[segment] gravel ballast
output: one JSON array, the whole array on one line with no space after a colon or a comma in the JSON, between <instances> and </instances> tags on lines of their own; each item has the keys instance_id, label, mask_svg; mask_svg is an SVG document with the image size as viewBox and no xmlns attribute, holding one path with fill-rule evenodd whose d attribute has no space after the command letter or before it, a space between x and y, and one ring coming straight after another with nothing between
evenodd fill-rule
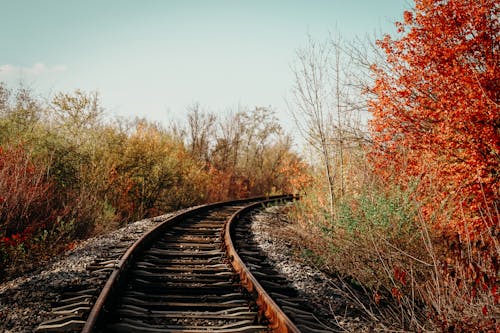
<instances>
[{"instance_id":1,"label":"gravel ballast","mask_svg":"<svg viewBox=\"0 0 500 333\"><path fill-rule=\"evenodd\" d=\"M43 267L12 280L0 284L0 332L33 332L41 322L50 319L51 306L57 299L61 292L69 287L76 286L80 288L88 286L90 288L95 287L89 279L90 275L85 267L97 259L118 248L129 246L143 234L173 214L169 214L155 218L138 221L112 232L80 242L75 248L55 258Z\"/></svg>"}]
</instances>

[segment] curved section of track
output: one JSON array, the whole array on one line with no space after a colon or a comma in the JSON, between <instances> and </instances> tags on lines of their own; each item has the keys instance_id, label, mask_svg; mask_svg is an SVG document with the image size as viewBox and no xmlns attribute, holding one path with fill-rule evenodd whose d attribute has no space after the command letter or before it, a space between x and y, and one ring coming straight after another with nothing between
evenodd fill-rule
<instances>
[{"instance_id":1,"label":"curved section of track","mask_svg":"<svg viewBox=\"0 0 500 333\"><path fill-rule=\"evenodd\" d=\"M225 244L233 266L240 277L241 282L254 297L262 316L266 317L270 323L269 326L273 332L288 333L328 333L335 332L332 328L326 325L317 318L313 310L299 295L297 291L285 277L276 270L255 242L252 234L251 227L252 213L259 208L260 204L251 204L234 214L227 224L225 230Z\"/></svg>"},{"instance_id":2,"label":"curved section of track","mask_svg":"<svg viewBox=\"0 0 500 333\"><path fill-rule=\"evenodd\" d=\"M261 312L270 322L270 328L277 332L282 332L301 333L297 327L279 307L254 276L245 263L244 263L234 245L232 235L234 231L235 223L240 217L254 209L255 209L256 205L252 204L240 210L232 216L226 225L225 230L225 245L233 266L240 278L242 283L248 291L255 294L257 298L257 304Z\"/></svg>"},{"instance_id":3,"label":"curved section of track","mask_svg":"<svg viewBox=\"0 0 500 333\"><path fill-rule=\"evenodd\" d=\"M243 208L253 203L261 206L263 202L283 200L291 200L292 196L280 196L267 199L257 198L203 206L189 211L166 221L138 240L122 257L93 307L82 332L172 332L176 333L219 332L298 332L272 319L270 306L266 305L266 311L259 311L252 294L245 289L240 281L248 278L241 273L236 274L231 265L234 255L227 255L224 249L231 250L223 241L226 221Z\"/></svg>"}]
</instances>

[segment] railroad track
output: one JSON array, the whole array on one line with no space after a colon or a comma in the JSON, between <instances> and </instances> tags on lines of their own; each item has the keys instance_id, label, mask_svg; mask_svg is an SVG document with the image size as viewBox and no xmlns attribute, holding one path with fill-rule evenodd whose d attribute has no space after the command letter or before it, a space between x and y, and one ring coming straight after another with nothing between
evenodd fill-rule
<instances>
[{"instance_id":1,"label":"railroad track","mask_svg":"<svg viewBox=\"0 0 500 333\"><path fill-rule=\"evenodd\" d=\"M256 198L202 206L188 211L165 221L135 242L117 262L104 263L104 271L111 272L104 287L88 312L80 313L78 303L71 304L71 299L64 308L75 309L75 313L65 313L66 319L57 318L39 325L38 332L169 332L177 333L234 332L333 332L317 321L293 290L280 275L265 264L265 259L245 237L249 232L245 225L250 212L260 208L265 203L273 203L294 199L290 196L278 196L270 198ZM84 296L76 294L73 302L91 301Z\"/></svg>"}]
</instances>

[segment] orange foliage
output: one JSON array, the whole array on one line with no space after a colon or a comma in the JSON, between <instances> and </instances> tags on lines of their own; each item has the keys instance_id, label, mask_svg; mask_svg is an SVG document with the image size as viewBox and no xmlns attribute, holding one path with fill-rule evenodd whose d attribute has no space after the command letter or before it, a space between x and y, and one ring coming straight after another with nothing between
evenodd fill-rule
<instances>
[{"instance_id":1,"label":"orange foliage","mask_svg":"<svg viewBox=\"0 0 500 333\"><path fill-rule=\"evenodd\" d=\"M251 188L250 180L246 177L242 175L237 175L234 171L228 170L220 170L208 162L208 169L207 173L208 179L207 193L206 202L214 202L239 198L249 197Z\"/></svg>"},{"instance_id":2,"label":"orange foliage","mask_svg":"<svg viewBox=\"0 0 500 333\"><path fill-rule=\"evenodd\" d=\"M229 179L228 174L221 171L209 164L208 169L208 176L210 180L210 184L208 187L207 201L211 202L215 202L220 201L227 199L228 195L227 190L229 186Z\"/></svg>"},{"instance_id":3,"label":"orange foliage","mask_svg":"<svg viewBox=\"0 0 500 333\"><path fill-rule=\"evenodd\" d=\"M283 182L285 187L284 190L289 193L301 193L312 184L313 178L308 171L308 165L293 155L289 155L285 160L282 167L280 171L283 178L284 178Z\"/></svg>"},{"instance_id":4,"label":"orange foliage","mask_svg":"<svg viewBox=\"0 0 500 333\"><path fill-rule=\"evenodd\" d=\"M388 67L372 67L377 79L372 91L376 97L370 105L374 117L371 126L376 148L372 156L376 169L388 179L394 176L400 184L405 184L411 179L419 178L417 196L424 203L423 211L427 217L436 215L443 230L450 226L455 232L472 237L498 224L499 220L494 207L499 204L500 178L500 78L499 56L500 48L500 8L496 0L453 0L442 1L416 0L415 13L405 12L404 22L396 24L403 35L399 40L387 36L377 44L386 51ZM447 215L439 211L445 206ZM489 212L493 214L487 218L483 217Z\"/></svg>"},{"instance_id":5,"label":"orange foliage","mask_svg":"<svg viewBox=\"0 0 500 333\"><path fill-rule=\"evenodd\" d=\"M383 66L372 66L376 81L371 91L375 96L370 105L373 116L371 127L374 143L374 149L371 156L374 167L388 182L394 180L403 187L417 180L415 196L422 205L424 220L432 221L447 259L442 261L445 274L452 280L461 273L472 298L464 301L472 302L480 290L489 290L495 299L498 282L498 251L500 192L500 9L497 0L416 0L415 11L404 13L404 22L396 23L401 37L395 40L388 35L377 43L386 53L387 63ZM441 313L440 317L444 327L467 325L469 320L465 318L454 324ZM483 307L483 315L488 314L487 307ZM402 278L399 270L395 279Z\"/></svg>"},{"instance_id":6,"label":"orange foliage","mask_svg":"<svg viewBox=\"0 0 500 333\"><path fill-rule=\"evenodd\" d=\"M29 154L21 147L3 149L0 145L0 236L11 236L10 241L22 241L24 236L17 234L24 231L29 228L39 227L45 224L51 216L51 206L54 196L53 187L50 181L46 179L46 171L44 166L36 166L30 158Z\"/></svg>"},{"instance_id":7,"label":"orange foliage","mask_svg":"<svg viewBox=\"0 0 500 333\"><path fill-rule=\"evenodd\" d=\"M53 183L47 177L46 166L40 163L35 163L28 152L21 146L16 148L0 146L0 279L4 277L8 267L17 267L19 256L37 250L33 236L39 236L42 230L57 228L59 214L64 213L56 205Z\"/></svg>"}]
</instances>

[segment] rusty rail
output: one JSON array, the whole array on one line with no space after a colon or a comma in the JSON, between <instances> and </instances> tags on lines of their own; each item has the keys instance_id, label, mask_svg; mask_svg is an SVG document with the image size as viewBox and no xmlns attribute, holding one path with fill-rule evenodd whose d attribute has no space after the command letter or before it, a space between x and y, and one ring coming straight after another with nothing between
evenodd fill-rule
<instances>
[{"instance_id":1,"label":"rusty rail","mask_svg":"<svg viewBox=\"0 0 500 333\"><path fill-rule=\"evenodd\" d=\"M256 294L257 299L256 301L260 311L270 322L270 328L277 333L300 333L300 331L290 319L274 301L271 297L260 284L244 263L238 254L231 238L231 233L232 223L242 215L264 204L276 201L271 199L249 205L236 212L229 220L226 225L224 238L225 246L232 264L235 270L238 274L243 285L250 293ZM285 197L282 199L290 199L294 197Z\"/></svg>"}]
</instances>

